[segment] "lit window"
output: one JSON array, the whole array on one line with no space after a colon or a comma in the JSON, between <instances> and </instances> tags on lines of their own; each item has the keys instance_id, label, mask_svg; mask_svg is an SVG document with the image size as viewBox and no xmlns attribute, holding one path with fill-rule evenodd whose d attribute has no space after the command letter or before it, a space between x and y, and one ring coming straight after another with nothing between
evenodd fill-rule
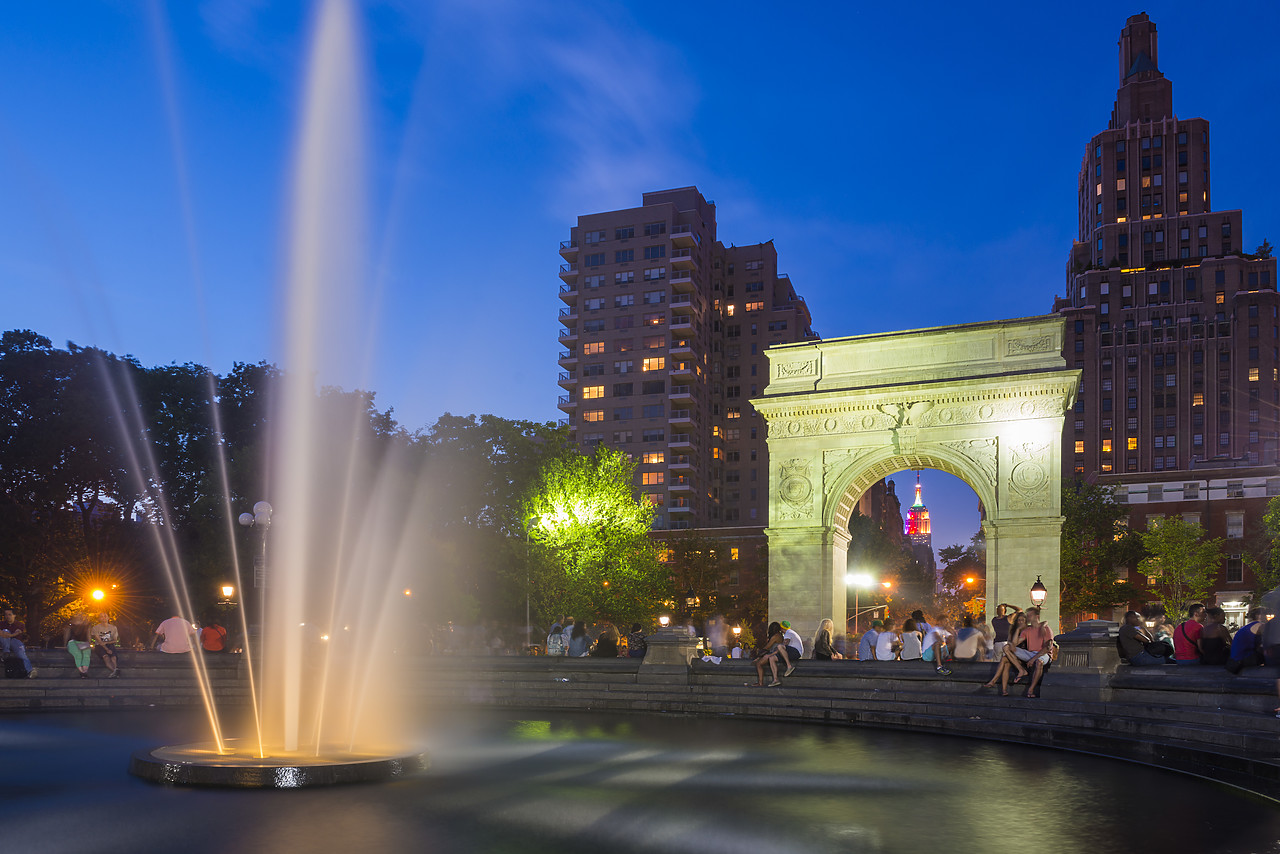
<instances>
[{"instance_id":1,"label":"lit window","mask_svg":"<svg viewBox=\"0 0 1280 854\"><path fill-rule=\"evenodd\" d=\"M1193 406L1203 406L1204 400L1203 393L1199 392L1195 392L1193 395Z\"/></svg>"},{"instance_id":2,"label":"lit window","mask_svg":"<svg viewBox=\"0 0 1280 854\"><path fill-rule=\"evenodd\" d=\"M723 450L717 447L712 447L712 455L713 459L723 459Z\"/></svg>"},{"instance_id":3,"label":"lit window","mask_svg":"<svg viewBox=\"0 0 1280 854\"><path fill-rule=\"evenodd\" d=\"M665 493L644 493L642 498L654 506L663 506L666 502L666 497Z\"/></svg>"},{"instance_id":4,"label":"lit window","mask_svg":"<svg viewBox=\"0 0 1280 854\"><path fill-rule=\"evenodd\" d=\"M1136 437L1129 437L1127 440L1127 450L1132 451L1137 449L1138 445L1138 441Z\"/></svg>"},{"instance_id":5,"label":"lit window","mask_svg":"<svg viewBox=\"0 0 1280 854\"><path fill-rule=\"evenodd\" d=\"M730 560L735 561L739 560L739 547L730 547L729 551L730 553Z\"/></svg>"},{"instance_id":6,"label":"lit window","mask_svg":"<svg viewBox=\"0 0 1280 854\"><path fill-rule=\"evenodd\" d=\"M762 311L764 307L763 301L746 302L745 310L748 312Z\"/></svg>"},{"instance_id":7,"label":"lit window","mask_svg":"<svg viewBox=\"0 0 1280 854\"><path fill-rule=\"evenodd\" d=\"M661 464L665 462L665 452L661 451L656 452L647 452L642 455L642 463L647 464Z\"/></svg>"},{"instance_id":8,"label":"lit window","mask_svg":"<svg viewBox=\"0 0 1280 854\"><path fill-rule=\"evenodd\" d=\"M1116 191L1124 191L1126 188L1126 178L1118 178L1116 184Z\"/></svg>"},{"instance_id":9,"label":"lit window","mask_svg":"<svg viewBox=\"0 0 1280 854\"><path fill-rule=\"evenodd\" d=\"M726 419L735 419L739 418L741 414L740 407L734 406L726 408Z\"/></svg>"},{"instance_id":10,"label":"lit window","mask_svg":"<svg viewBox=\"0 0 1280 854\"><path fill-rule=\"evenodd\" d=\"M605 346L604 342L589 342L583 345L583 355L593 355L605 353Z\"/></svg>"},{"instance_id":11,"label":"lit window","mask_svg":"<svg viewBox=\"0 0 1280 854\"><path fill-rule=\"evenodd\" d=\"M598 386L588 386L582 388L582 399L595 399L604 397L604 388L603 384Z\"/></svg>"},{"instance_id":12,"label":"lit window","mask_svg":"<svg viewBox=\"0 0 1280 854\"><path fill-rule=\"evenodd\" d=\"M1260 372L1258 367L1250 367L1248 377L1249 381L1254 382L1258 381L1260 378Z\"/></svg>"},{"instance_id":13,"label":"lit window","mask_svg":"<svg viewBox=\"0 0 1280 854\"><path fill-rule=\"evenodd\" d=\"M1083 440L1077 440L1075 443L1075 454L1083 454L1085 450L1085 444Z\"/></svg>"},{"instance_id":14,"label":"lit window","mask_svg":"<svg viewBox=\"0 0 1280 854\"><path fill-rule=\"evenodd\" d=\"M602 422L604 419L604 410L590 410L583 413L583 420L587 422Z\"/></svg>"},{"instance_id":15,"label":"lit window","mask_svg":"<svg viewBox=\"0 0 1280 854\"><path fill-rule=\"evenodd\" d=\"M642 472L642 485L659 485L665 483L665 472Z\"/></svg>"},{"instance_id":16,"label":"lit window","mask_svg":"<svg viewBox=\"0 0 1280 854\"><path fill-rule=\"evenodd\" d=\"M731 317L735 315L736 306L732 304L726 306L725 311L726 316Z\"/></svg>"},{"instance_id":17,"label":"lit window","mask_svg":"<svg viewBox=\"0 0 1280 854\"><path fill-rule=\"evenodd\" d=\"M1102 442L1102 449L1103 453L1112 453L1112 439L1104 439Z\"/></svg>"},{"instance_id":18,"label":"lit window","mask_svg":"<svg viewBox=\"0 0 1280 854\"><path fill-rule=\"evenodd\" d=\"M1225 292L1220 290L1216 291L1215 298L1215 303L1222 306L1225 302Z\"/></svg>"},{"instance_id":19,"label":"lit window","mask_svg":"<svg viewBox=\"0 0 1280 854\"><path fill-rule=\"evenodd\" d=\"M642 364L642 371L648 371L661 370L665 368L665 357L651 357L643 359Z\"/></svg>"}]
</instances>

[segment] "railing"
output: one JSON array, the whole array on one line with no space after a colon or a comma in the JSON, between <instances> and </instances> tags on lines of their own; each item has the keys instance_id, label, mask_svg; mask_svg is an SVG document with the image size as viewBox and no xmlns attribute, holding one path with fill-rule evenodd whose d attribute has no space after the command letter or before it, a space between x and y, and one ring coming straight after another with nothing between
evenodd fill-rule
<instances>
[{"instance_id":1,"label":"railing","mask_svg":"<svg viewBox=\"0 0 1280 854\"><path fill-rule=\"evenodd\" d=\"M673 315L671 319L671 327L674 328L682 326L692 326L692 316L687 316Z\"/></svg>"},{"instance_id":2,"label":"railing","mask_svg":"<svg viewBox=\"0 0 1280 854\"><path fill-rule=\"evenodd\" d=\"M691 294L673 294L670 301L670 305L687 305L691 304L692 300Z\"/></svg>"},{"instance_id":3,"label":"railing","mask_svg":"<svg viewBox=\"0 0 1280 854\"><path fill-rule=\"evenodd\" d=\"M578 270L578 266L575 264L561 264L560 267L560 271L562 274L569 273L576 273Z\"/></svg>"},{"instance_id":4,"label":"railing","mask_svg":"<svg viewBox=\"0 0 1280 854\"><path fill-rule=\"evenodd\" d=\"M686 224L682 225L674 225L670 231L671 237L688 236L692 237L697 244L700 245L700 236L693 232L691 225Z\"/></svg>"},{"instance_id":5,"label":"railing","mask_svg":"<svg viewBox=\"0 0 1280 854\"><path fill-rule=\"evenodd\" d=\"M679 410L672 410L669 417L671 421L674 421L682 419L690 419L691 417L690 410L684 409Z\"/></svg>"},{"instance_id":6,"label":"railing","mask_svg":"<svg viewBox=\"0 0 1280 854\"><path fill-rule=\"evenodd\" d=\"M571 360L576 360L576 355L571 351L565 351L560 353L559 358L560 361Z\"/></svg>"},{"instance_id":7,"label":"railing","mask_svg":"<svg viewBox=\"0 0 1280 854\"><path fill-rule=\"evenodd\" d=\"M691 458L687 455L682 454L680 455L673 455L670 460L669 466L687 465L691 465Z\"/></svg>"},{"instance_id":8,"label":"railing","mask_svg":"<svg viewBox=\"0 0 1280 854\"><path fill-rule=\"evenodd\" d=\"M564 328L559 331L558 339L562 339L576 338L578 334L576 329L568 328Z\"/></svg>"},{"instance_id":9,"label":"railing","mask_svg":"<svg viewBox=\"0 0 1280 854\"><path fill-rule=\"evenodd\" d=\"M692 282L692 274L686 271L672 271L668 281L674 283Z\"/></svg>"},{"instance_id":10,"label":"railing","mask_svg":"<svg viewBox=\"0 0 1280 854\"><path fill-rule=\"evenodd\" d=\"M571 381L576 380L576 371L564 371L559 372L558 381Z\"/></svg>"},{"instance_id":11,"label":"railing","mask_svg":"<svg viewBox=\"0 0 1280 854\"><path fill-rule=\"evenodd\" d=\"M687 385L672 385L670 392L671 396L687 395L691 394L691 387Z\"/></svg>"},{"instance_id":12,"label":"railing","mask_svg":"<svg viewBox=\"0 0 1280 854\"><path fill-rule=\"evenodd\" d=\"M566 395L560 395L558 399L559 404L563 405L576 402L576 400L573 395L564 394Z\"/></svg>"},{"instance_id":13,"label":"railing","mask_svg":"<svg viewBox=\"0 0 1280 854\"><path fill-rule=\"evenodd\" d=\"M562 250L571 249L575 249L579 247L576 241L560 241L560 249Z\"/></svg>"},{"instance_id":14,"label":"railing","mask_svg":"<svg viewBox=\"0 0 1280 854\"><path fill-rule=\"evenodd\" d=\"M682 259L687 258L692 259L695 257L692 249L675 249L670 253L670 258L675 259Z\"/></svg>"},{"instance_id":15,"label":"railing","mask_svg":"<svg viewBox=\"0 0 1280 854\"><path fill-rule=\"evenodd\" d=\"M673 444L690 443L690 434L674 434L670 437L669 444Z\"/></svg>"},{"instance_id":16,"label":"railing","mask_svg":"<svg viewBox=\"0 0 1280 854\"><path fill-rule=\"evenodd\" d=\"M576 307L563 307L559 309L559 316L563 318L564 317L576 316L577 312Z\"/></svg>"},{"instance_id":17,"label":"railing","mask_svg":"<svg viewBox=\"0 0 1280 854\"><path fill-rule=\"evenodd\" d=\"M576 284L567 283L563 283L560 287L560 293L562 294L573 293L577 291L577 287Z\"/></svg>"}]
</instances>

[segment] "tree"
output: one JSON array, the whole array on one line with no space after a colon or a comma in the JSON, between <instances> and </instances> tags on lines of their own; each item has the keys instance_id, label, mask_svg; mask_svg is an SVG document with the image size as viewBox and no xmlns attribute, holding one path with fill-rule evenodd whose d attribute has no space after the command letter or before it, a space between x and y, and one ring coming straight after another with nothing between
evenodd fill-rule
<instances>
[{"instance_id":1,"label":"tree","mask_svg":"<svg viewBox=\"0 0 1280 854\"><path fill-rule=\"evenodd\" d=\"M672 593L667 569L658 561L657 546L648 535L654 512L652 505L635 497L632 484L636 464L625 453L599 445L591 456L556 456L545 463L522 502L523 518L537 520L531 528L535 581L531 587L537 612L543 619L555 613L572 613L580 619L603 618L622 625L651 616L662 601L669 600Z\"/></svg>"},{"instance_id":2,"label":"tree","mask_svg":"<svg viewBox=\"0 0 1280 854\"><path fill-rule=\"evenodd\" d=\"M849 523L850 541L848 548L848 565L873 576L878 582L891 584L884 599L897 611L908 613L915 609L932 610L935 605L935 579L925 566L916 559L909 548L900 540L896 540L870 517L864 515L855 507Z\"/></svg>"},{"instance_id":3,"label":"tree","mask_svg":"<svg viewBox=\"0 0 1280 854\"><path fill-rule=\"evenodd\" d=\"M1149 529L1141 534L1143 543L1150 556L1140 562L1140 570L1150 578L1157 579L1157 589L1163 598L1166 614L1172 617L1185 611L1189 603L1206 599L1216 578L1221 563L1223 538L1205 540L1203 530L1176 517L1151 520Z\"/></svg>"},{"instance_id":4,"label":"tree","mask_svg":"<svg viewBox=\"0 0 1280 854\"><path fill-rule=\"evenodd\" d=\"M725 603L717 603L717 607L712 607L713 595L717 594L722 579L727 575L729 547L720 541L695 534L668 537L663 544L667 550L663 562L670 576L671 588L678 610L684 610L683 602L688 591L693 591L699 602L694 609L696 613L706 615L718 611L723 612Z\"/></svg>"},{"instance_id":5,"label":"tree","mask_svg":"<svg viewBox=\"0 0 1280 854\"><path fill-rule=\"evenodd\" d=\"M1268 259L1272 257L1273 252L1273 248L1265 238L1263 241L1255 250L1254 257L1258 259Z\"/></svg>"},{"instance_id":6,"label":"tree","mask_svg":"<svg viewBox=\"0 0 1280 854\"><path fill-rule=\"evenodd\" d=\"M984 535L979 531L971 539L970 545L966 547L956 544L941 549L938 556L943 560L942 581L943 602L938 603L946 610L967 613L977 616L985 611L985 600L978 594L985 588L986 570L986 549Z\"/></svg>"},{"instance_id":7,"label":"tree","mask_svg":"<svg viewBox=\"0 0 1280 854\"><path fill-rule=\"evenodd\" d=\"M1061 503L1064 519L1061 536L1060 578L1061 582L1061 608L1063 615L1095 613L1138 599L1142 592L1129 581L1120 579L1118 568L1135 566L1144 555L1141 536L1122 523L1128 516L1127 508L1115 502L1113 489L1077 480L1064 484Z\"/></svg>"},{"instance_id":8,"label":"tree","mask_svg":"<svg viewBox=\"0 0 1280 854\"><path fill-rule=\"evenodd\" d=\"M1246 552L1243 557L1253 573L1257 582L1255 591L1249 598L1251 604L1260 604L1262 596L1280 586L1280 497L1273 497L1268 503L1262 519L1263 526L1261 550L1264 559L1260 559L1250 552Z\"/></svg>"}]
</instances>

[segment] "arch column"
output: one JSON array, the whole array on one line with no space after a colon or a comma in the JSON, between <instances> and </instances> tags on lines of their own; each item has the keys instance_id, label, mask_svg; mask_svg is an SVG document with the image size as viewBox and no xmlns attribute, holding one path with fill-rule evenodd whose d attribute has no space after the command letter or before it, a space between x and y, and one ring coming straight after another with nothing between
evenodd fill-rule
<instances>
[{"instance_id":1,"label":"arch column","mask_svg":"<svg viewBox=\"0 0 1280 854\"><path fill-rule=\"evenodd\" d=\"M1038 577L1049 592L1041 609L1041 618L1057 631L1059 625L1060 555L1061 515L1000 521L986 520L982 526L987 544L987 609L989 618L993 616L995 605L1009 603L1025 609L1030 604L1030 590Z\"/></svg>"},{"instance_id":2,"label":"arch column","mask_svg":"<svg viewBox=\"0 0 1280 854\"><path fill-rule=\"evenodd\" d=\"M807 654L810 639L823 619L832 618L838 631L842 632L846 606L845 574L850 535L829 525L807 527L773 528L766 529L769 546L769 620L788 620L805 641Z\"/></svg>"}]
</instances>

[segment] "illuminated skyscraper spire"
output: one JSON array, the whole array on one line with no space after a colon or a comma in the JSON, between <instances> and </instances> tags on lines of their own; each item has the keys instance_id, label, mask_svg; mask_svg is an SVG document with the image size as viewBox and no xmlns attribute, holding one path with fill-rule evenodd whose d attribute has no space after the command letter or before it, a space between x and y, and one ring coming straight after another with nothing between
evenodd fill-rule
<instances>
[{"instance_id":1,"label":"illuminated skyscraper spire","mask_svg":"<svg viewBox=\"0 0 1280 854\"><path fill-rule=\"evenodd\" d=\"M904 527L906 536L916 559L932 572L936 572L936 563L932 547L931 525L929 512L923 501L920 471L917 471L917 479L914 502L908 511Z\"/></svg>"}]
</instances>

